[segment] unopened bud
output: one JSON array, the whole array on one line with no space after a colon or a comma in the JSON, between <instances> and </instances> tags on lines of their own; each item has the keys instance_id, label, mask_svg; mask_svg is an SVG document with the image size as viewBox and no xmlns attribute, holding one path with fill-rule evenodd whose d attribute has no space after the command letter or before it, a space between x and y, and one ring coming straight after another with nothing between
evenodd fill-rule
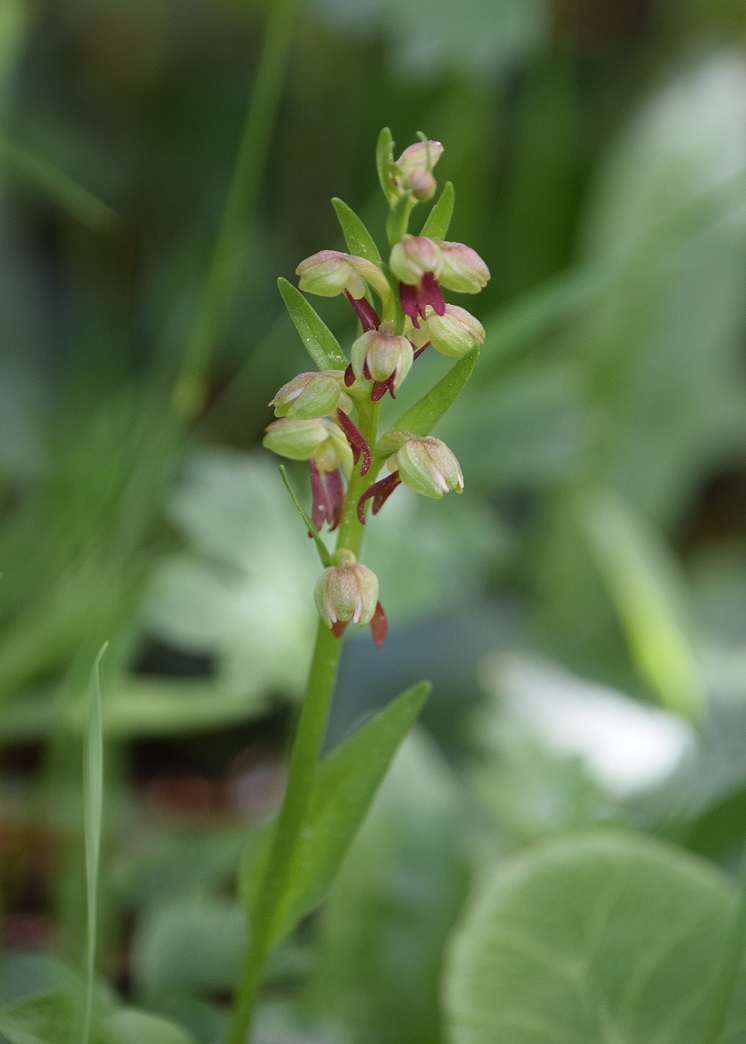
<instances>
[{"instance_id":1,"label":"unopened bud","mask_svg":"<svg viewBox=\"0 0 746 1044\"><path fill-rule=\"evenodd\" d=\"M442 261L442 253L440 247L433 241L426 237L407 236L392 248L390 259L390 267L395 276L403 283L411 285L418 285L425 274L429 272L439 277Z\"/></svg>"},{"instance_id":2,"label":"unopened bud","mask_svg":"<svg viewBox=\"0 0 746 1044\"><path fill-rule=\"evenodd\" d=\"M269 405L274 407L275 416L305 419L322 418L334 412L340 402L342 382L344 375L343 371L302 372L281 388Z\"/></svg>"},{"instance_id":3,"label":"unopened bud","mask_svg":"<svg viewBox=\"0 0 746 1044\"><path fill-rule=\"evenodd\" d=\"M417 170L408 179L409 188L415 198L420 202L424 202L430 200L434 195L437 187L437 183L433 174L429 171L421 171Z\"/></svg>"},{"instance_id":4,"label":"unopened bud","mask_svg":"<svg viewBox=\"0 0 746 1044\"><path fill-rule=\"evenodd\" d=\"M389 469L398 470L401 481L416 492L429 497L440 498L452 490L460 494L463 490L463 476L457 458L442 441L432 437L413 437L406 441L388 462Z\"/></svg>"},{"instance_id":5,"label":"unopened bud","mask_svg":"<svg viewBox=\"0 0 746 1044\"><path fill-rule=\"evenodd\" d=\"M349 551L338 551L336 557L338 564L325 569L317 582L315 589L315 601L320 616L328 626L334 629L336 625L351 623L363 626L371 622L375 613L378 600L378 578L369 568L357 562L354 554Z\"/></svg>"},{"instance_id":6,"label":"unopened bud","mask_svg":"<svg viewBox=\"0 0 746 1044\"><path fill-rule=\"evenodd\" d=\"M348 475L353 465L352 452L345 436L336 424L325 418L313 419L290 418L286 417L273 422L267 427L263 441L265 447L278 455L295 460L313 459L319 472L330 472L341 466Z\"/></svg>"},{"instance_id":7,"label":"unopened bud","mask_svg":"<svg viewBox=\"0 0 746 1044\"><path fill-rule=\"evenodd\" d=\"M457 292L466 293L476 293L485 287L490 278L489 268L475 250L461 243L440 242L439 246L442 252L442 261L438 279L444 288Z\"/></svg>"},{"instance_id":8,"label":"unopened bud","mask_svg":"<svg viewBox=\"0 0 746 1044\"><path fill-rule=\"evenodd\" d=\"M364 258L332 250L323 250L302 261L296 269L301 290L321 296L332 297L346 291L355 299L363 298L366 291L366 284L371 286L379 296L385 296L391 291L385 276L376 265Z\"/></svg>"},{"instance_id":9,"label":"unopened bud","mask_svg":"<svg viewBox=\"0 0 746 1044\"><path fill-rule=\"evenodd\" d=\"M393 390L397 389L411 368L413 357L412 343L405 337L392 334L383 323L381 329L366 332L353 343L351 351L351 363L355 376L359 379L371 379L377 382L386 382L393 376Z\"/></svg>"},{"instance_id":10,"label":"unopened bud","mask_svg":"<svg viewBox=\"0 0 746 1044\"><path fill-rule=\"evenodd\" d=\"M430 172L443 154L444 148L441 143L433 140L419 141L409 146L403 151L396 164L404 180L417 172L425 171Z\"/></svg>"},{"instance_id":11,"label":"unopened bud","mask_svg":"<svg viewBox=\"0 0 746 1044\"><path fill-rule=\"evenodd\" d=\"M458 306L446 304L444 315L438 316L432 308L426 308L426 319L421 325L420 336L425 336L436 350L442 354L453 357L461 357L469 352L475 345L484 343L485 332L481 323L466 310Z\"/></svg>"}]
</instances>

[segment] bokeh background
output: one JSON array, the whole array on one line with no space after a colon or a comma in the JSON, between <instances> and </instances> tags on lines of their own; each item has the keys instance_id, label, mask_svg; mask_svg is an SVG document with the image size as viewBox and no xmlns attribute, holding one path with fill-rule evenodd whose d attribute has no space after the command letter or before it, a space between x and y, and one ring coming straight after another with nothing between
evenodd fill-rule
<instances>
[{"instance_id":1,"label":"bokeh background","mask_svg":"<svg viewBox=\"0 0 746 1044\"><path fill-rule=\"evenodd\" d=\"M457 7L442 0L0 0L0 886L6 998L77 964L83 939L80 749L86 679L103 640L107 762L100 968L122 996L181 1021L203 1042L218 1040L244 937L232 881L248 828L273 808L282 789L282 756L302 689L314 626L314 553L261 439L275 390L308 364L275 287L309 253L343 245L328 199L341 195L380 236L386 214L373 166L376 135L387 124L401 150L422 130L446 146L436 174L457 187L451 238L471 244L488 262L493 280L473 305L488 334L474 378L438 431L461 459L467 492L434 503L399 490L365 538L392 630L380 653L362 631L348 642L327 742L333 746L373 709L422 676L436 683L422 730L405 746L327 905L276 957L264 1017L268 1041L432 1044L442 1038L437 990L443 949L478 870L506 853L578 826L619 823L669 838L730 868L743 840L746 809L746 20L742 0L472 0ZM344 345L355 335L344 301L317 305ZM426 359L401 394L409 402L441 373L446 360ZM290 478L302 493L307 478L300 465Z\"/></svg>"}]
</instances>

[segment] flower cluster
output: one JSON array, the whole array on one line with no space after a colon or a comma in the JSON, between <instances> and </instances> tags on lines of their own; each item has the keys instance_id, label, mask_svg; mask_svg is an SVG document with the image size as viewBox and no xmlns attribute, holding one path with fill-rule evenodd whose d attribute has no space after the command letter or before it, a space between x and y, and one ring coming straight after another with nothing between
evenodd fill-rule
<instances>
[{"instance_id":1,"label":"flower cluster","mask_svg":"<svg viewBox=\"0 0 746 1044\"><path fill-rule=\"evenodd\" d=\"M299 290L326 298L344 294L359 320L361 333L352 343L347 367L301 373L281 388L271 402L277 418L265 431L264 446L285 458L309 461L313 501L311 520L314 529L341 527L338 550L316 586L318 614L339 637L349 622L371 625L375 644L380 646L386 634L386 620L378 598L378 578L358 561L350 545L358 546L369 503L375 515L401 482L424 496L435 498L463 490L463 477L457 459L444 443L426 433L397 431L377 444L378 403L387 393L394 399L414 364L427 348L459 360L485 341L482 324L463 307L445 302L443 290L467 295L479 292L489 280L489 270L479 255L467 245L432 236L408 234L409 215L417 203L431 199L437 189L433 169L444 151L440 143L422 138L394 160L390 139L385 131L378 148L379 177L390 208L388 263L384 262L363 224L349 211L355 223L352 229L339 217L348 242L361 254L324 249L303 261L297 268ZM377 473L385 463L389 474L376 481ZM444 221L427 222L443 232ZM308 331L296 322L304 341Z\"/></svg>"}]
</instances>

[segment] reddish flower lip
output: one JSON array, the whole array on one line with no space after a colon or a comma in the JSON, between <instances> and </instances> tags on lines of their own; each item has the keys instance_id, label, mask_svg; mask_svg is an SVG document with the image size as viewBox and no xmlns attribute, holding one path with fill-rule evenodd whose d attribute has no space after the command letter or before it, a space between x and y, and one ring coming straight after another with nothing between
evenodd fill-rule
<instances>
[{"instance_id":1,"label":"reddish flower lip","mask_svg":"<svg viewBox=\"0 0 746 1044\"><path fill-rule=\"evenodd\" d=\"M426 308L429 304L438 316L445 315L445 301L440 287L433 273L427 271L422 277L419 284L414 285L400 282L400 297L403 311L412 321L415 327L419 329L419 318L426 319Z\"/></svg>"},{"instance_id":2,"label":"reddish flower lip","mask_svg":"<svg viewBox=\"0 0 746 1044\"><path fill-rule=\"evenodd\" d=\"M345 435L352 450L354 463L356 464L362 455L363 461L363 465L361 471L361 475L365 475L371 466L371 453L365 438L356 426L342 410L338 408L336 412L337 420L341 429Z\"/></svg>"},{"instance_id":3,"label":"reddish flower lip","mask_svg":"<svg viewBox=\"0 0 746 1044\"><path fill-rule=\"evenodd\" d=\"M370 486L360 498L357 507L357 513L361 524L365 524L365 512L367 499L373 499L372 514L377 514L385 502L401 482L398 470Z\"/></svg>"},{"instance_id":4,"label":"reddish flower lip","mask_svg":"<svg viewBox=\"0 0 746 1044\"><path fill-rule=\"evenodd\" d=\"M311 520L316 529L320 530L325 521L329 524L330 531L335 530L340 523L344 498L344 490L340 473L338 469L332 472L320 473L311 458L310 463L311 482L313 501Z\"/></svg>"},{"instance_id":5,"label":"reddish flower lip","mask_svg":"<svg viewBox=\"0 0 746 1044\"><path fill-rule=\"evenodd\" d=\"M357 314L362 326L363 331L377 330L380 326L380 320L375 310L365 297L358 299L353 298L349 292L345 290L345 295Z\"/></svg>"}]
</instances>

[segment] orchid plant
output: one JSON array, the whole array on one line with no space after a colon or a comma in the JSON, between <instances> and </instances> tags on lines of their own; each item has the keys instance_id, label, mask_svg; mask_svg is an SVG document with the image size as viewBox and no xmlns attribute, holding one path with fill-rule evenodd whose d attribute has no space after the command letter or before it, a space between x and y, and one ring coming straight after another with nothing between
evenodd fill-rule
<instances>
[{"instance_id":1,"label":"orchid plant","mask_svg":"<svg viewBox=\"0 0 746 1044\"><path fill-rule=\"evenodd\" d=\"M401 483L432 499L463 490L463 474L454 453L430 432L467 381L486 333L478 320L461 306L446 302L443 291L474 295L488 283L490 270L471 247L446 240L454 203L454 188L448 182L416 235L408 230L416 205L432 200L437 189L434 171L444 146L422 135L395 160L391 132L384 128L377 145L377 167L381 187L390 209L386 227L388 242L387 261L359 217L339 198L332 201L350 252L323 249L298 265L299 289L280 279L280 290L291 317L318 371L300 373L281 388L271 402L277 418L266 428L264 447L287 459L309 461L312 507L309 515L282 476L316 545L323 568L316 585L315 600L320 620L307 688L291 755L287 788L279 816L249 869L250 942L238 990L230 1038L231 1044L243 1044L250 1029L266 961L292 917L293 863L309 832L308 820L322 773L319 761L344 633L349 624L370 626L375 647L383 645L388 630L376 575L358 559L369 514L376 515ZM451 370L384 432L379 432L379 412L386 394L394 400L412 368L429 349L457 360ZM303 293L327 297L344 294L359 321L360 331L347 356ZM337 533L336 548L331 555L320 535L324 527Z\"/></svg>"}]
</instances>

